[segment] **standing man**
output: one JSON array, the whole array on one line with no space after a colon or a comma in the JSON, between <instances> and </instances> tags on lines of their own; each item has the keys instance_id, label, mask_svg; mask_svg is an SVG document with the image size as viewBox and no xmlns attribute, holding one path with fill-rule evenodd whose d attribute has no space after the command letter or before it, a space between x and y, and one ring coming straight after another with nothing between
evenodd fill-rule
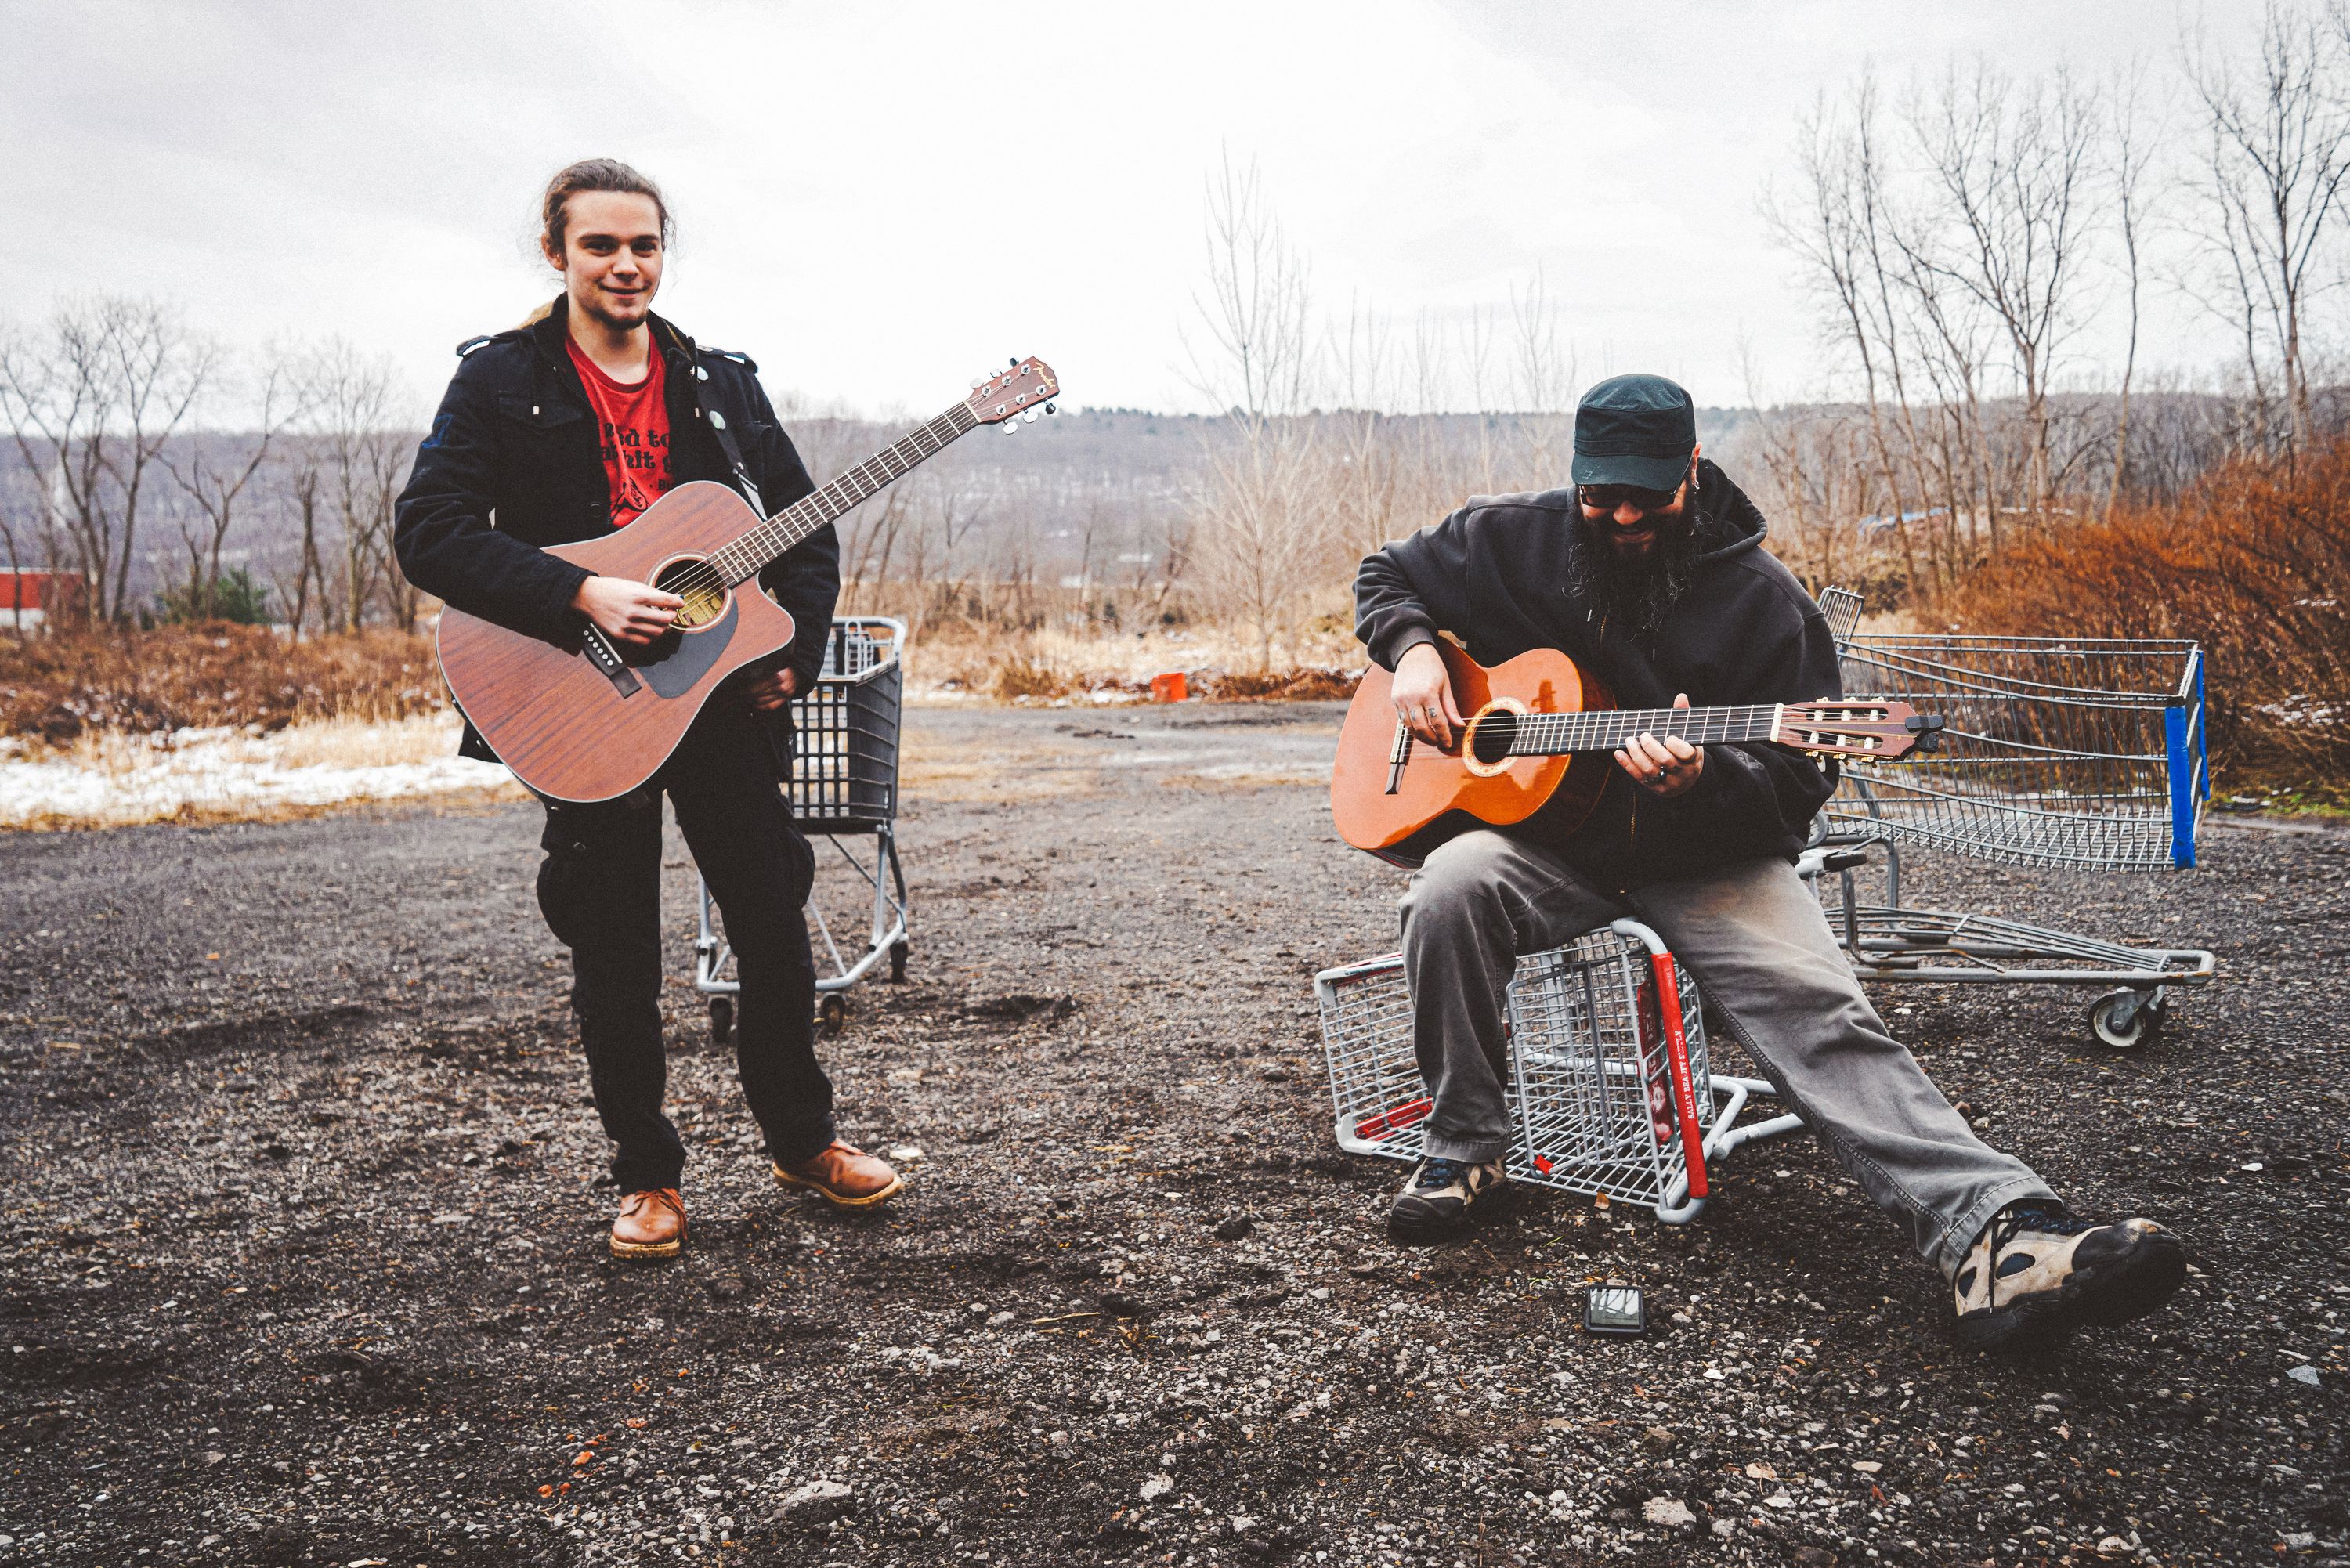
<instances>
[{"instance_id":1,"label":"standing man","mask_svg":"<svg viewBox=\"0 0 2350 1568\"><path fill-rule=\"evenodd\" d=\"M2144 1219L2104 1225L2074 1215L2025 1164L1979 1141L1871 1007L1793 863L1835 781L1804 753L1765 742L1704 744L1646 734L1614 754L1619 772L1581 826L1536 815L1513 829L1467 831L1430 853L1402 901L1403 944L1419 1064L1432 1097L1419 1164L1391 1208L1390 1231L1407 1241L1456 1235L1502 1179L1508 1127L1502 995L1520 954L1551 948L1628 912L1659 930L1736 1039L1829 1150L1951 1282L1960 1338L1981 1346L2059 1343L2080 1324L2118 1324L2159 1307L2183 1282L2187 1259L2176 1236ZM1398 715L1422 742L1448 749L1464 724L1435 640L1448 631L1489 667L1539 646L1566 651L1631 708L1804 701L1840 695L1835 650L1819 607L1762 545L1763 518L1716 464L1700 460L1691 400L1669 379L1635 374L1600 382L1577 407L1571 489L1473 501L1441 522L1366 558L1357 582L1358 634L1393 680Z\"/></svg>"},{"instance_id":2,"label":"standing man","mask_svg":"<svg viewBox=\"0 0 2350 1568\"><path fill-rule=\"evenodd\" d=\"M540 244L565 292L519 327L468 342L397 507L396 554L412 583L464 611L558 643L575 644L591 622L614 639L644 646L663 633L683 601L643 583L597 576L542 549L626 526L674 484L701 479L733 484L765 516L814 490L746 357L702 348L649 308L660 285L671 223L657 186L623 162L589 159L558 171L544 194ZM665 1088L659 901L662 792L722 911L739 970L738 1067L777 1179L851 1210L881 1204L904 1185L893 1168L836 1137L830 1084L813 1054L814 967L803 910L815 863L781 794L790 741L788 702L816 680L838 586L837 537L829 526L764 571L760 585L791 613L801 633L776 667L717 694L665 765L647 784L617 800L586 805L548 802L537 897L552 931L573 952L573 992L595 1105L616 1151L610 1167L623 1195L609 1246L621 1258L671 1258L684 1243L683 1144L660 1106ZM468 753L490 754L469 728Z\"/></svg>"}]
</instances>

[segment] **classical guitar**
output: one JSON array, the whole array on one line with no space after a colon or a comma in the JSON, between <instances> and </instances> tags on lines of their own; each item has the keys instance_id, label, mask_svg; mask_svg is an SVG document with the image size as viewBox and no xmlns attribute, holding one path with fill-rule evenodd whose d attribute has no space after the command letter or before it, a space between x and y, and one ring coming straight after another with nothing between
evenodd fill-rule
<instances>
[{"instance_id":1,"label":"classical guitar","mask_svg":"<svg viewBox=\"0 0 2350 1568\"><path fill-rule=\"evenodd\" d=\"M1373 664L1358 684L1342 730L1330 787L1335 824L1347 843L1399 864L1416 865L1439 844L1471 827L1520 823L1555 798L1563 829L1587 818L1615 765L1609 753L1638 734L1678 735L1693 743L1768 741L1817 754L1866 756L1879 762L1937 747L1942 720L1918 714L1906 703L1868 698L1730 707L1624 710L1565 652L1536 649L1489 670L1440 642L1458 709L1469 722L1451 747L1441 751L1418 739L1399 722L1390 699L1392 674Z\"/></svg>"},{"instance_id":2,"label":"classical guitar","mask_svg":"<svg viewBox=\"0 0 2350 1568\"><path fill-rule=\"evenodd\" d=\"M719 684L740 669L787 648L795 635L793 618L756 586L759 570L968 431L1046 411L1060 388L1051 368L1032 358L977 382L971 395L888 448L772 517L763 520L733 489L719 483L690 483L671 490L624 528L599 538L552 547L551 553L599 575L650 583L685 600L670 630L647 648L619 642L589 625L577 639L560 646L452 608L443 611L437 636L441 667L458 706L504 763L534 791L559 801L587 803L617 797L641 784L666 761Z\"/></svg>"}]
</instances>

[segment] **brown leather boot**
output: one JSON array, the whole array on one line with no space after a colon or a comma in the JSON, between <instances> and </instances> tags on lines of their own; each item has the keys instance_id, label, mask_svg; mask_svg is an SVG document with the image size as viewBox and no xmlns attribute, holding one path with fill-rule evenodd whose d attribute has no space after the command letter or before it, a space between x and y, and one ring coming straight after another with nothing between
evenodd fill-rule
<instances>
[{"instance_id":1,"label":"brown leather boot","mask_svg":"<svg viewBox=\"0 0 2350 1568\"><path fill-rule=\"evenodd\" d=\"M610 1249L614 1256L622 1258L670 1258L680 1254L686 1231L686 1220L680 1190L673 1188L628 1193L611 1230Z\"/></svg>"},{"instance_id":2,"label":"brown leather boot","mask_svg":"<svg viewBox=\"0 0 2350 1568\"><path fill-rule=\"evenodd\" d=\"M835 1206L845 1209L864 1209L881 1204L902 1189L904 1179L886 1162L837 1138L814 1157L788 1168L777 1162L774 1167L775 1177L782 1185L813 1189Z\"/></svg>"}]
</instances>

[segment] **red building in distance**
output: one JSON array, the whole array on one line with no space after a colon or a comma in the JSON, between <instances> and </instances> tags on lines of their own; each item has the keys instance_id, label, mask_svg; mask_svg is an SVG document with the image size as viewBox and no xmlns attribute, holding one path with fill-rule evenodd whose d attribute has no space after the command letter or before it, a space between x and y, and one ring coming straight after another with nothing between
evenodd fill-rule
<instances>
[{"instance_id":1,"label":"red building in distance","mask_svg":"<svg viewBox=\"0 0 2350 1568\"><path fill-rule=\"evenodd\" d=\"M36 568L0 568L0 629L34 631L61 621L73 622L84 613L87 602L86 586L79 573Z\"/></svg>"}]
</instances>

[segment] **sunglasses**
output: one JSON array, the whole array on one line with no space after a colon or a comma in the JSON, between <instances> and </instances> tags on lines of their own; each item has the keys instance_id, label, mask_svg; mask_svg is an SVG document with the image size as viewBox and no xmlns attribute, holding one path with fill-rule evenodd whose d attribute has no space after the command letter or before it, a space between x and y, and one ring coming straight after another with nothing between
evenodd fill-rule
<instances>
[{"instance_id":1,"label":"sunglasses","mask_svg":"<svg viewBox=\"0 0 2350 1568\"><path fill-rule=\"evenodd\" d=\"M1661 511L1673 504L1682 491L1679 484L1668 492L1621 484L1577 485L1578 499L1582 505L1606 513L1612 513L1627 505L1644 513Z\"/></svg>"}]
</instances>

